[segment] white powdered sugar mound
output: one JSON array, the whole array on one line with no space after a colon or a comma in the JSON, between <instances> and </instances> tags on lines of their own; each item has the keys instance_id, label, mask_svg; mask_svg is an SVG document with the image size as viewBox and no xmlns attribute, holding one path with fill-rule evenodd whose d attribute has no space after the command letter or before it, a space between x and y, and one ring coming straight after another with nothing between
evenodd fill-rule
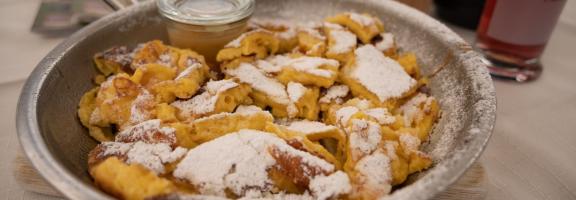
<instances>
[{"instance_id":1,"label":"white powdered sugar mound","mask_svg":"<svg viewBox=\"0 0 576 200\"><path fill-rule=\"evenodd\" d=\"M237 68L228 70L225 73L232 76L237 78L241 82L248 84L255 90L263 93L278 103L288 105L290 101L284 85L275 79L268 77L264 74L257 68L253 65L248 63L241 63Z\"/></svg>"},{"instance_id":2,"label":"white powdered sugar mound","mask_svg":"<svg viewBox=\"0 0 576 200\"><path fill-rule=\"evenodd\" d=\"M294 121L290 123L287 127L288 129L302 133L307 134L311 134L325 132L333 130L338 128L334 126L325 124L317 121L313 121L303 120L301 121Z\"/></svg>"},{"instance_id":3,"label":"white powdered sugar mound","mask_svg":"<svg viewBox=\"0 0 576 200\"><path fill-rule=\"evenodd\" d=\"M329 163L308 153L295 149L287 144L285 141L269 133L253 130L240 130L240 131L223 136L206 143L204 143L189 151L185 157L178 165L176 169L173 173L175 177L186 180L195 185L202 194L225 196L225 191L229 190L237 195L244 196L249 188L254 188L251 192L256 192L258 196L271 191L273 183L268 176L268 169L276 164L276 161L269 151L272 147L280 152L295 157L301 158L302 163L311 166L327 171L332 171L336 168Z\"/></svg>"},{"instance_id":4,"label":"white powdered sugar mound","mask_svg":"<svg viewBox=\"0 0 576 200\"><path fill-rule=\"evenodd\" d=\"M394 159L392 160L398 159L397 150L396 152L396 147L395 145L399 143L395 141L385 141L384 144L384 148L386 151L386 155L390 157L388 158Z\"/></svg>"},{"instance_id":5,"label":"white powdered sugar mound","mask_svg":"<svg viewBox=\"0 0 576 200\"><path fill-rule=\"evenodd\" d=\"M161 121L158 119L155 119L142 122L133 126L128 127L122 131L117 134L115 140L117 141L128 142L141 141L149 143L158 143L162 142L171 143L176 143L175 129L170 127L161 127Z\"/></svg>"},{"instance_id":6,"label":"white powdered sugar mound","mask_svg":"<svg viewBox=\"0 0 576 200\"><path fill-rule=\"evenodd\" d=\"M218 96L213 96L207 92L203 93L195 96L191 99L183 101L179 100L172 103L171 105L178 109L182 115L187 116L200 115L209 113L214 111Z\"/></svg>"},{"instance_id":7,"label":"white powdered sugar mound","mask_svg":"<svg viewBox=\"0 0 576 200\"><path fill-rule=\"evenodd\" d=\"M298 26L298 31L301 31L306 33L314 37L315 38L322 40L326 40L326 37L319 32L317 28L318 28L318 24L314 23L309 23L307 24L303 24L300 26Z\"/></svg>"},{"instance_id":8,"label":"white powdered sugar mound","mask_svg":"<svg viewBox=\"0 0 576 200\"><path fill-rule=\"evenodd\" d=\"M374 190L382 191L383 194L386 194L390 192L392 187L391 185L392 177L391 165L390 164L391 160L384 153L377 151L370 155L364 157L355 165L354 169L359 173L361 182L363 183L364 187Z\"/></svg>"},{"instance_id":9,"label":"white powdered sugar mound","mask_svg":"<svg viewBox=\"0 0 576 200\"><path fill-rule=\"evenodd\" d=\"M369 100L365 99L360 99L360 100L356 102L355 106L361 110L365 110L370 108L371 106L371 102Z\"/></svg>"},{"instance_id":10,"label":"white powdered sugar mound","mask_svg":"<svg viewBox=\"0 0 576 200\"><path fill-rule=\"evenodd\" d=\"M309 187L312 194L319 200L323 200L328 199L335 198L342 194L346 194L352 191L352 187L349 178L347 174L341 171L338 171L328 176L324 176L320 175L315 177L310 182Z\"/></svg>"},{"instance_id":11,"label":"white powdered sugar mound","mask_svg":"<svg viewBox=\"0 0 576 200\"><path fill-rule=\"evenodd\" d=\"M89 123L92 124L97 124L103 120L102 115L101 117L101 112L99 107L96 107L92 112L90 115Z\"/></svg>"},{"instance_id":12,"label":"white powdered sugar mound","mask_svg":"<svg viewBox=\"0 0 576 200\"><path fill-rule=\"evenodd\" d=\"M277 63L283 66L289 66L293 68L298 71L318 76L323 77L329 78L336 74L335 72L325 69L320 68L327 65L335 67L339 67L339 62L335 60L318 57L301 56L303 57L294 58L288 60L284 63Z\"/></svg>"},{"instance_id":13,"label":"white powdered sugar mound","mask_svg":"<svg viewBox=\"0 0 576 200\"><path fill-rule=\"evenodd\" d=\"M393 47L394 47L394 35L391 33L381 33L380 35L382 38L382 40L376 43L375 46L378 50L382 51L386 51Z\"/></svg>"},{"instance_id":14,"label":"white powdered sugar mound","mask_svg":"<svg viewBox=\"0 0 576 200\"><path fill-rule=\"evenodd\" d=\"M187 116L196 115L201 115L209 113L214 111L218 100L220 97L220 93L224 92L228 90L240 86L231 79L227 79L225 80L213 81L209 81L204 88L206 90L203 93L195 96L191 99L183 101L181 100L173 102L171 105L179 109L182 114Z\"/></svg>"},{"instance_id":15,"label":"white powdered sugar mound","mask_svg":"<svg viewBox=\"0 0 576 200\"><path fill-rule=\"evenodd\" d=\"M329 88L328 89L325 95L319 99L320 104L321 103L329 103L333 101L338 104L344 103L343 102L343 98L348 95L349 91L349 87L345 85L334 85Z\"/></svg>"},{"instance_id":16,"label":"white powdered sugar mound","mask_svg":"<svg viewBox=\"0 0 576 200\"><path fill-rule=\"evenodd\" d=\"M283 19L271 19L265 18L267 19L251 19L251 21L250 22L258 27L262 27L264 28L271 27L275 29L274 34L281 39L287 40L295 38L297 35L296 31L296 27L294 23ZM277 30L283 30L281 31L275 31Z\"/></svg>"},{"instance_id":17,"label":"white powdered sugar mound","mask_svg":"<svg viewBox=\"0 0 576 200\"><path fill-rule=\"evenodd\" d=\"M110 142L102 143L104 150L99 156L116 155L126 155L126 164L139 164L157 174L161 174L165 173L165 168L164 164L174 162L186 155L187 149L179 147L173 150L170 144L164 143L150 144L139 141L138 142L132 143Z\"/></svg>"},{"instance_id":18,"label":"white powdered sugar mound","mask_svg":"<svg viewBox=\"0 0 576 200\"><path fill-rule=\"evenodd\" d=\"M153 171L157 174L161 174L165 172L164 164L176 161L182 157L186 154L187 150L181 147L176 147L173 151L169 144L164 143L150 144L145 143L141 142L137 142L132 145L132 147L127 153L127 158L126 162L129 164L133 163L137 163L142 165L147 168Z\"/></svg>"},{"instance_id":19,"label":"white powdered sugar mound","mask_svg":"<svg viewBox=\"0 0 576 200\"><path fill-rule=\"evenodd\" d=\"M260 107L253 105L240 105L236 108L235 113L241 114L250 115L260 112L266 112L268 111L263 111Z\"/></svg>"},{"instance_id":20,"label":"white powdered sugar mound","mask_svg":"<svg viewBox=\"0 0 576 200\"><path fill-rule=\"evenodd\" d=\"M282 70L282 66L273 64L273 63L267 60L258 60L255 62L255 66L262 71L266 73L277 73L281 71Z\"/></svg>"},{"instance_id":21,"label":"white powdered sugar mound","mask_svg":"<svg viewBox=\"0 0 576 200\"><path fill-rule=\"evenodd\" d=\"M392 115L389 113L388 109L384 108L374 108L370 109L367 109L363 111L365 114L374 118L378 121L379 124L384 125L388 125L394 123L396 120L396 118Z\"/></svg>"},{"instance_id":22,"label":"white powdered sugar mound","mask_svg":"<svg viewBox=\"0 0 576 200\"><path fill-rule=\"evenodd\" d=\"M190 65L188 65L188 67L186 69L179 73L175 79L173 80L179 80L183 78L188 76L190 74L196 70L201 68L203 66L199 63L194 63Z\"/></svg>"},{"instance_id":23,"label":"white powdered sugar mound","mask_svg":"<svg viewBox=\"0 0 576 200\"><path fill-rule=\"evenodd\" d=\"M296 29L293 27L288 26L285 31L279 32L274 32L275 36L276 36L281 39L285 40L289 40L294 39L297 35Z\"/></svg>"},{"instance_id":24,"label":"white powdered sugar mound","mask_svg":"<svg viewBox=\"0 0 576 200\"><path fill-rule=\"evenodd\" d=\"M402 133L399 137L399 141L400 143L406 150L411 151L417 151L420 149L418 149L421 143L421 140L418 138L408 133Z\"/></svg>"},{"instance_id":25,"label":"white powdered sugar mound","mask_svg":"<svg viewBox=\"0 0 576 200\"><path fill-rule=\"evenodd\" d=\"M148 90L142 88L140 91L139 95L137 97L132 103L130 110L130 123L134 123L133 124L137 123L142 122L151 118L152 117L152 113L151 111L155 102L154 96L148 92Z\"/></svg>"},{"instance_id":26,"label":"white powdered sugar mound","mask_svg":"<svg viewBox=\"0 0 576 200\"><path fill-rule=\"evenodd\" d=\"M357 159L366 155L370 154L377 149L382 137L380 133L380 126L373 122L363 120L353 119L351 127L346 130L349 136L349 147L352 152L352 158Z\"/></svg>"},{"instance_id":27,"label":"white powdered sugar mound","mask_svg":"<svg viewBox=\"0 0 576 200\"><path fill-rule=\"evenodd\" d=\"M287 56L281 55L273 55L268 57L264 60L258 60L255 62L255 66L262 71L266 73L277 73L281 71L287 62L288 63L291 59L291 58Z\"/></svg>"},{"instance_id":28,"label":"white powdered sugar mound","mask_svg":"<svg viewBox=\"0 0 576 200\"><path fill-rule=\"evenodd\" d=\"M338 54L345 53L352 51L356 47L357 43L357 40L356 35L346 30L331 30L329 33L334 42L333 45L329 46L328 53Z\"/></svg>"},{"instance_id":29,"label":"white powdered sugar mound","mask_svg":"<svg viewBox=\"0 0 576 200\"><path fill-rule=\"evenodd\" d=\"M287 92L290 99L293 103L294 103L298 102L300 98L304 95L307 89L306 87L301 84L297 82L289 82L287 85Z\"/></svg>"},{"instance_id":30,"label":"white powdered sugar mound","mask_svg":"<svg viewBox=\"0 0 576 200\"><path fill-rule=\"evenodd\" d=\"M375 24L375 19L371 17L362 14L354 13L346 13L349 15L350 19L359 24L366 27Z\"/></svg>"},{"instance_id":31,"label":"white powdered sugar mound","mask_svg":"<svg viewBox=\"0 0 576 200\"><path fill-rule=\"evenodd\" d=\"M345 106L347 107L343 107L336 111L336 116L337 124L341 126L341 127L345 127L345 126L348 122L351 116L360 111L359 109L353 106Z\"/></svg>"},{"instance_id":32,"label":"white powdered sugar mound","mask_svg":"<svg viewBox=\"0 0 576 200\"><path fill-rule=\"evenodd\" d=\"M103 151L98 155L96 156L100 157L104 157L108 155L124 155L129 151L132 146L132 143L111 142L110 142L103 142L98 146L101 146L104 151Z\"/></svg>"},{"instance_id":33,"label":"white powdered sugar mound","mask_svg":"<svg viewBox=\"0 0 576 200\"><path fill-rule=\"evenodd\" d=\"M424 112L429 110L430 109L430 105L434 97L429 97L422 93L418 93L417 95L411 98L411 99L401 106L398 108L399 113L403 115L404 123L407 127L411 126L413 122L421 120L424 116Z\"/></svg>"},{"instance_id":34,"label":"white powdered sugar mound","mask_svg":"<svg viewBox=\"0 0 576 200\"><path fill-rule=\"evenodd\" d=\"M342 26L338 24L328 22L324 22L322 25L327 28L334 30L344 30L346 29Z\"/></svg>"},{"instance_id":35,"label":"white powdered sugar mound","mask_svg":"<svg viewBox=\"0 0 576 200\"><path fill-rule=\"evenodd\" d=\"M251 138L255 140L270 139L263 132L261 137L252 134L252 132L243 131L236 133L231 133L198 146L190 151L178 165L173 174L175 177L186 180L197 186L201 194L225 196L225 191L228 187L235 193L243 195L242 189L245 187L257 188L263 191L270 190L271 181L268 177L266 170L276 163L274 159L261 149L257 149L249 144L247 140ZM251 135L243 137L240 135Z\"/></svg>"},{"instance_id":36,"label":"white powdered sugar mound","mask_svg":"<svg viewBox=\"0 0 576 200\"><path fill-rule=\"evenodd\" d=\"M257 115L264 115L272 121L273 117L271 113L267 111L262 110L261 108L253 105L245 106L247 105L241 105L236 108L236 110L234 113L224 112L216 114L214 114L204 117L196 119L194 122L203 122L209 120L214 120L221 119L232 116L237 115L245 116L247 117Z\"/></svg>"},{"instance_id":37,"label":"white powdered sugar mound","mask_svg":"<svg viewBox=\"0 0 576 200\"><path fill-rule=\"evenodd\" d=\"M168 67L172 67L173 66L172 63L173 58L169 51L168 51L166 52L165 52L159 56L157 61L155 62L158 64L163 65Z\"/></svg>"},{"instance_id":38,"label":"white powdered sugar mound","mask_svg":"<svg viewBox=\"0 0 576 200\"><path fill-rule=\"evenodd\" d=\"M416 81L407 74L399 63L392 59L384 56L385 55L372 45L365 45L355 50L356 60L355 68L350 76L358 81L372 93L374 93L382 103L390 98L400 97L417 83Z\"/></svg>"},{"instance_id":39,"label":"white powdered sugar mound","mask_svg":"<svg viewBox=\"0 0 576 200\"><path fill-rule=\"evenodd\" d=\"M215 95L219 93L224 92L228 90L239 86L239 84L235 82L231 79L223 79L225 80L214 81L212 80L206 83L205 90L210 93L210 94Z\"/></svg>"}]
</instances>

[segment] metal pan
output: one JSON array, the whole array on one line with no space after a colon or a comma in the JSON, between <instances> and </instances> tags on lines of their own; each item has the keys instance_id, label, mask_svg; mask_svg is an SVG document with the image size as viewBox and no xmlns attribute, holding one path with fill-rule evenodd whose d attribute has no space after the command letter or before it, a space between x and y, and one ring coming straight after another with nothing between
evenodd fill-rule
<instances>
[{"instance_id":1,"label":"metal pan","mask_svg":"<svg viewBox=\"0 0 576 200\"><path fill-rule=\"evenodd\" d=\"M425 73L430 73L440 65L445 65L445 69L431 79L431 91L439 101L443 110L442 117L432 133L429 143L425 145L425 150L432 155L435 163L432 168L410 178L408 184L392 193L389 199L429 199L455 182L480 155L492 132L495 120L496 103L493 85L480 56L471 50L471 47L447 27L422 13L393 1L371 0L358 1L352 0L294 0L288 1L258 0L255 17L279 18L304 21L320 20L326 16L345 11L354 11L371 13L381 18L387 31L394 33L402 50L415 52ZM49 53L38 65L29 78L23 89L18 106L17 125L20 141L25 153L42 176L63 194L72 199L103 199L112 198L95 187L87 171L87 153L98 143L89 136L76 117L77 105L82 94L94 86L90 79L97 73L91 59L94 54L115 45L126 45L133 46L138 43L154 39L167 40L166 29L153 1L122 10L99 20L73 35Z\"/></svg>"}]
</instances>

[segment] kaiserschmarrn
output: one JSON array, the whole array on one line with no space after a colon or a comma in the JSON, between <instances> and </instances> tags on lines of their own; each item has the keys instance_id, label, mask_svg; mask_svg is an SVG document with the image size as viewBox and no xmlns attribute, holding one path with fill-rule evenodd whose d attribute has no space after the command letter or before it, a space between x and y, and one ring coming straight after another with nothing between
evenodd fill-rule
<instances>
[{"instance_id":1,"label":"kaiserschmarrn","mask_svg":"<svg viewBox=\"0 0 576 200\"><path fill-rule=\"evenodd\" d=\"M390 194L412 174L425 170L433 164L431 159L421 148L428 140L433 127L439 117L440 106L427 87L427 77L421 73L415 53L400 51L394 37L403 37L386 31L385 24L372 15L349 12L329 17L323 22L300 24L277 20L254 20L247 31L218 51L216 65L208 65L203 56L189 49L182 49L168 45L159 40L149 41L130 48L126 46L113 47L94 56L95 67L101 72L94 79L97 86L84 94L79 104L78 115L82 124L93 138L100 142L88 155L89 172L97 186L109 194L124 199L376 199Z\"/></svg>"}]
</instances>

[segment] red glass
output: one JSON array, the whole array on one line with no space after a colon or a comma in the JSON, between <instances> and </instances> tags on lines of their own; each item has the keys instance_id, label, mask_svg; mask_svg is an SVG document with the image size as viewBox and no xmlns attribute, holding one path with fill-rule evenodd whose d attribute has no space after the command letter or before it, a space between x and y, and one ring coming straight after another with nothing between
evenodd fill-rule
<instances>
[{"instance_id":1,"label":"red glass","mask_svg":"<svg viewBox=\"0 0 576 200\"><path fill-rule=\"evenodd\" d=\"M519 82L534 80L538 78L542 71L542 66L540 62L540 58L546 46L546 44L562 10L566 0L487 0L485 6L477 32L477 40L475 45L484 55L488 61L490 73L495 77L515 80Z\"/></svg>"}]
</instances>

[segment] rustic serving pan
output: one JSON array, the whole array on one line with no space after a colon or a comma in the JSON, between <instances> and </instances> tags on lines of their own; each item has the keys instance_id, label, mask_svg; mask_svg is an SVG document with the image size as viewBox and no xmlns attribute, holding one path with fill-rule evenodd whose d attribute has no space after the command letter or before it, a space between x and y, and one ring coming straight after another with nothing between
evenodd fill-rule
<instances>
[{"instance_id":1,"label":"rustic serving pan","mask_svg":"<svg viewBox=\"0 0 576 200\"><path fill-rule=\"evenodd\" d=\"M455 182L480 155L492 132L495 120L496 103L493 85L485 67L479 55L472 51L471 47L453 32L439 22L413 9L392 1L378 0L292 0L288 1L258 0L255 17L281 18L297 21L316 21L330 15L345 11L367 12L379 17L383 20L386 30L394 33L402 50L416 52L425 75L442 66L444 68L431 79L430 89L434 96L438 98L443 111L442 117L432 133L429 143L425 145L425 151L432 155L435 163L429 170L411 177L407 184L393 192L389 199L429 199ZM87 171L87 153L98 143L87 134L76 116L77 106L82 94L94 86L91 79L97 73L91 59L94 54L115 45L126 45L130 46L153 39L160 39L167 41L165 26L152 1L126 9L105 17L76 33L50 52L38 65L29 78L23 89L18 106L17 125L20 142L27 156L42 176L64 195L72 199L102 199L113 198L94 187Z\"/></svg>"}]
</instances>

